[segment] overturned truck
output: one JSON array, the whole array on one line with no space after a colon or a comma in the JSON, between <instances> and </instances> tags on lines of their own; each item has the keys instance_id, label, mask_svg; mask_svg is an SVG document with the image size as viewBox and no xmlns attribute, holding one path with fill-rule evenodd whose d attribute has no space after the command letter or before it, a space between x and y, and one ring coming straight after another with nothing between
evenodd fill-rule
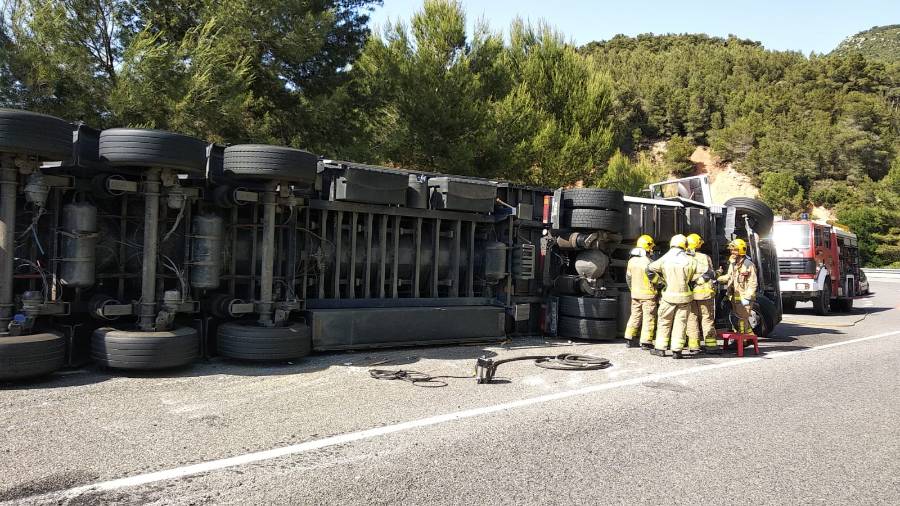
<instances>
[{"instance_id":1,"label":"overturned truck","mask_svg":"<svg viewBox=\"0 0 900 506\"><path fill-rule=\"evenodd\" d=\"M759 252L766 251L765 220L740 206L722 207L665 198L633 199L608 190L550 190L484 179L395 169L320 158L303 150L269 145L220 145L166 131L124 128L101 130L28 111L0 109L0 381L31 377L90 361L115 370L153 370L187 365L199 357L217 355L233 359L263 361L297 359L313 351L496 340L509 336L546 334L595 339L614 338L625 324L618 301L625 297L622 268L632 234L652 230L659 241L695 225L717 234L752 237ZM601 309L584 314L585 300ZM566 324L573 310L582 317Z\"/></svg>"},{"instance_id":2,"label":"overturned truck","mask_svg":"<svg viewBox=\"0 0 900 506\"><path fill-rule=\"evenodd\" d=\"M630 310L630 295L624 275L631 250L640 235L650 235L661 248L676 234L699 234L704 240L702 251L711 256L714 267L726 267L728 258L727 245L734 238L744 238L750 246L749 258L757 264L759 292L751 310L751 322L757 335L766 337L781 320L782 313L776 250L770 237L774 219L772 211L760 201L750 198L733 198L720 205L713 204L707 176L695 176L650 185L648 197L625 197L619 191L591 188L559 189L554 192L549 209L549 234L545 244L545 256L554 260L544 263L543 278L551 295L548 299L550 308L547 329L549 333L577 339L608 339L623 335ZM721 290L717 299L717 328L733 328L731 306Z\"/></svg>"}]
</instances>

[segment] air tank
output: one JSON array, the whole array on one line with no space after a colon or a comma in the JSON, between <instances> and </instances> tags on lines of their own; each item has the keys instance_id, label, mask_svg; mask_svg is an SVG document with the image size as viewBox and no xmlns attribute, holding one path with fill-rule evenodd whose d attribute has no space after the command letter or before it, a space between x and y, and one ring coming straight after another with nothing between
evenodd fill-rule
<instances>
[{"instance_id":1,"label":"air tank","mask_svg":"<svg viewBox=\"0 0 900 506\"><path fill-rule=\"evenodd\" d=\"M483 244L485 279L490 283L495 283L506 277L507 265L507 248L505 244L497 241L488 241Z\"/></svg>"},{"instance_id":2,"label":"air tank","mask_svg":"<svg viewBox=\"0 0 900 506\"><path fill-rule=\"evenodd\" d=\"M221 217L214 215L201 215L194 215L192 222L190 285L196 288L212 289L219 287L222 265L222 256L224 236L224 222Z\"/></svg>"},{"instance_id":3,"label":"air tank","mask_svg":"<svg viewBox=\"0 0 900 506\"><path fill-rule=\"evenodd\" d=\"M83 201L63 205L62 214L60 273L60 283L65 286L84 288L93 286L95 281L95 271L97 228L97 208L90 204Z\"/></svg>"}]
</instances>

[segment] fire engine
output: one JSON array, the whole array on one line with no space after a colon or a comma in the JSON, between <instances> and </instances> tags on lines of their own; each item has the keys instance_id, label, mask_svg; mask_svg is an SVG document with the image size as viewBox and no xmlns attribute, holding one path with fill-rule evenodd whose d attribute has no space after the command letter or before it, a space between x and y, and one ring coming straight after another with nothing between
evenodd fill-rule
<instances>
[{"instance_id":1,"label":"fire engine","mask_svg":"<svg viewBox=\"0 0 900 506\"><path fill-rule=\"evenodd\" d=\"M859 293L858 286L860 275L858 240L856 235L837 226L814 221L777 221L774 230L774 238L777 249L780 274L780 288L784 310L791 310L800 302L812 301L815 311L822 316L834 312L848 312L852 310L854 297Z\"/></svg>"}]
</instances>

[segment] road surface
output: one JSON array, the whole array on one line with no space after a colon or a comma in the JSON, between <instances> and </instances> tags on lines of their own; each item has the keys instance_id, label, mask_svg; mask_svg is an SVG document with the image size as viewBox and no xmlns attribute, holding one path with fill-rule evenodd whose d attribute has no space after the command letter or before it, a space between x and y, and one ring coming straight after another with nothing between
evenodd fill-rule
<instances>
[{"instance_id":1,"label":"road surface","mask_svg":"<svg viewBox=\"0 0 900 506\"><path fill-rule=\"evenodd\" d=\"M0 501L25 504L103 504L111 502L165 504L468 504L501 503L782 504L835 503L900 504L900 283L872 281L874 295L858 300L854 314L819 318L803 305L762 342L762 356L665 360L617 343L588 344L525 338L504 346L459 346L318 355L294 364L260 367L215 360L171 373L125 377L91 369L64 372L40 383L0 386ZM477 386L470 377L475 357L567 352L596 354L609 358L614 366L604 371L570 372L543 370L523 361L501 366L499 384ZM366 371L372 365L453 376L444 388L422 388L403 382L373 380Z\"/></svg>"}]
</instances>

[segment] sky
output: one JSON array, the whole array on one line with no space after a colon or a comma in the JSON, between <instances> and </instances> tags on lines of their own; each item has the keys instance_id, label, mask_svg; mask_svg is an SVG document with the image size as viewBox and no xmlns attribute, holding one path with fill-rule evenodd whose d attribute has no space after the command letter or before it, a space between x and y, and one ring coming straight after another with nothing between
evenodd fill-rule
<instances>
[{"instance_id":1,"label":"sky","mask_svg":"<svg viewBox=\"0 0 900 506\"><path fill-rule=\"evenodd\" d=\"M704 33L715 36L735 35L760 42L768 49L828 53L846 37L877 25L900 24L900 0L780 0L733 1L669 0L593 0L462 0L470 30L477 19L484 18L493 29L507 31L511 21L518 16L531 21L545 20L562 32L566 38L579 45L596 40L606 40L617 34L634 35L642 33ZM412 14L421 8L422 0L383 0L383 6L375 8L371 16L373 25L383 27L386 21L408 20Z\"/></svg>"}]
</instances>

